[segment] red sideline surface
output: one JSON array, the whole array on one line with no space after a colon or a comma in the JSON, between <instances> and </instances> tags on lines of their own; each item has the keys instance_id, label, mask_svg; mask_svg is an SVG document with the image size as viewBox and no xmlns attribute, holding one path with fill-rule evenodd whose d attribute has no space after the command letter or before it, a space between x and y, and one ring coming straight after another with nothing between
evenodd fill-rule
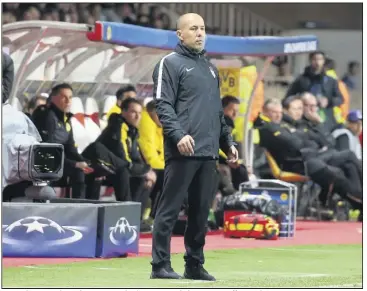
<instances>
[{"instance_id":1,"label":"red sideline surface","mask_svg":"<svg viewBox=\"0 0 367 291\"><path fill-rule=\"evenodd\" d=\"M302 221L296 223L298 224L295 238L283 238L273 241L268 240L238 239L224 238L222 234L217 232L207 236L205 250L212 250L242 248L268 248L298 245L321 244L362 244L362 224L354 222L316 222ZM91 260L106 260L99 258L95 259L77 258L3 258L3 267L8 267L50 264L60 264L74 262L79 262ZM139 245L139 255L129 255L129 257L146 256L150 256L152 240L150 236L144 235L140 238ZM184 248L183 237L173 237L171 243L171 249L172 253L182 253L186 250Z\"/></svg>"}]
</instances>

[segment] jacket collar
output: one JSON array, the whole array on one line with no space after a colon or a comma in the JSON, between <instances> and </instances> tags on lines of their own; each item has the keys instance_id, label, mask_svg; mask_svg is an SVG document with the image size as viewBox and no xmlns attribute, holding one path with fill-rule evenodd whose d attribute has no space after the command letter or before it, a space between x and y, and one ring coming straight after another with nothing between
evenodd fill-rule
<instances>
[{"instance_id":1,"label":"jacket collar","mask_svg":"<svg viewBox=\"0 0 367 291\"><path fill-rule=\"evenodd\" d=\"M180 42L181 43L178 43L175 49L175 53L176 52L179 54L184 55L191 58L198 58L204 56L206 52L205 50L200 51L202 52L197 52L189 48Z\"/></svg>"},{"instance_id":2,"label":"jacket collar","mask_svg":"<svg viewBox=\"0 0 367 291\"><path fill-rule=\"evenodd\" d=\"M50 102L49 107L55 114L59 120L63 122L64 123L70 119L73 115L74 114L69 113L65 113L58 108L54 103Z\"/></svg>"}]
</instances>

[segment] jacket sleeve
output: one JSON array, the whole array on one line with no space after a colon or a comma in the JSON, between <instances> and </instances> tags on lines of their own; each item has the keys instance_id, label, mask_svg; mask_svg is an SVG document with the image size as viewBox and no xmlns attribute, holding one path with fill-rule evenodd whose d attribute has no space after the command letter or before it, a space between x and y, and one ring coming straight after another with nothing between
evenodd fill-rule
<instances>
[{"instance_id":1,"label":"jacket sleeve","mask_svg":"<svg viewBox=\"0 0 367 291\"><path fill-rule=\"evenodd\" d=\"M64 146L65 152L65 163L71 165L69 166L75 167L76 162L78 162L85 161L85 160L82 155L79 154L73 135L73 130L71 129L70 133L69 131L69 136L68 140Z\"/></svg>"},{"instance_id":2,"label":"jacket sleeve","mask_svg":"<svg viewBox=\"0 0 367 291\"><path fill-rule=\"evenodd\" d=\"M290 96L300 93L302 93L301 86L301 76L299 76L289 87L289 88L284 99L285 99Z\"/></svg>"},{"instance_id":3,"label":"jacket sleeve","mask_svg":"<svg viewBox=\"0 0 367 291\"><path fill-rule=\"evenodd\" d=\"M147 163L154 169L164 169L165 164L163 155L158 154L158 150L159 146L157 145L156 132L156 127L153 120L152 120L147 112L143 112L142 117L139 128L139 138L138 142L143 156Z\"/></svg>"},{"instance_id":4,"label":"jacket sleeve","mask_svg":"<svg viewBox=\"0 0 367 291\"><path fill-rule=\"evenodd\" d=\"M270 125L268 125L261 128L260 129L260 139L261 145L267 148L268 144L263 144L264 141L268 142L272 142L272 140L276 141L279 147L284 148L288 148L293 150L300 151L303 147L303 142L298 138L287 132L279 127L280 128Z\"/></svg>"},{"instance_id":5,"label":"jacket sleeve","mask_svg":"<svg viewBox=\"0 0 367 291\"><path fill-rule=\"evenodd\" d=\"M340 106L341 105L344 103L344 99L339 89L338 82L337 80L333 80L332 85L333 86L332 91L333 92L331 98L331 100L329 100L329 105L328 107Z\"/></svg>"},{"instance_id":6,"label":"jacket sleeve","mask_svg":"<svg viewBox=\"0 0 367 291\"><path fill-rule=\"evenodd\" d=\"M223 110L221 107L220 112L221 129L220 140L220 147L223 151L224 153L228 153L231 146L236 144L233 141L232 135L230 130L225 120Z\"/></svg>"},{"instance_id":7,"label":"jacket sleeve","mask_svg":"<svg viewBox=\"0 0 367 291\"><path fill-rule=\"evenodd\" d=\"M10 56L3 52L2 54L3 58L2 71L2 103L6 102L9 99L11 91L13 86L14 74L14 64L12 59Z\"/></svg>"},{"instance_id":8,"label":"jacket sleeve","mask_svg":"<svg viewBox=\"0 0 367 291\"><path fill-rule=\"evenodd\" d=\"M121 118L120 114L112 113L108 121L108 125L102 133L105 143L108 144L108 148L118 157L129 163L132 162L128 154L128 149L126 141L127 137L127 131L123 127L123 122Z\"/></svg>"},{"instance_id":9,"label":"jacket sleeve","mask_svg":"<svg viewBox=\"0 0 367 291\"><path fill-rule=\"evenodd\" d=\"M349 145L349 140L347 135L345 134L341 134L336 140L336 144L335 148L339 151L348 150L350 150Z\"/></svg>"},{"instance_id":10,"label":"jacket sleeve","mask_svg":"<svg viewBox=\"0 0 367 291\"><path fill-rule=\"evenodd\" d=\"M176 145L187 133L183 129L178 120L177 115L175 111L175 105L177 98L179 79L179 77L174 67L164 57L156 66L153 73L153 79L154 87L153 96L156 101L156 111L163 128L165 135Z\"/></svg>"}]
</instances>

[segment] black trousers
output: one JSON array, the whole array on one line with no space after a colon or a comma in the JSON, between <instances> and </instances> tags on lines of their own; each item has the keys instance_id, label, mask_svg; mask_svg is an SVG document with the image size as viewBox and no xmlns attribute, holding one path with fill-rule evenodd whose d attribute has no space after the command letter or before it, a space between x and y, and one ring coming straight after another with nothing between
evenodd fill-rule
<instances>
[{"instance_id":1,"label":"black trousers","mask_svg":"<svg viewBox=\"0 0 367 291\"><path fill-rule=\"evenodd\" d=\"M106 177L107 182L113 186L115 193L116 200L122 202L131 201L130 186L130 175L126 167L123 167L116 170L116 174L111 174ZM96 180L97 176L93 173L86 176L86 199L99 200L100 196L100 190L102 185L102 181Z\"/></svg>"},{"instance_id":2,"label":"black trousers","mask_svg":"<svg viewBox=\"0 0 367 291\"><path fill-rule=\"evenodd\" d=\"M188 159L170 160L166 162L163 191L158 203L157 213L154 221L152 255L153 260L152 262L153 268L166 265L170 262L170 243L173 228L184 200L188 194L188 219L184 237L184 241L186 250L184 257L186 264L204 264L204 257L203 250L205 243L206 227L210 206L213 200L215 191L217 175L216 170L216 161L211 160Z\"/></svg>"},{"instance_id":3,"label":"black trousers","mask_svg":"<svg viewBox=\"0 0 367 291\"><path fill-rule=\"evenodd\" d=\"M150 193L150 189L146 188L145 185L145 181L146 181L145 177L131 177L130 180L131 191L132 197L132 201L141 203L141 218L140 216L141 220L147 205Z\"/></svg>"},{"instance_id":4,"label":"black trousers","mask_svg":"<svg viewBox=\"0 0 367 291\"><path fill-rule=\"evenodd\" d=\"M325 205L327 201L327 195L330 185L333 184L333 192L337 193L342 197L350 202L353 206L358 209L362 207L362 203L356 203L356 200L362 200L362 179L361 181L362 170L358 160L353 157L350 152L333 152L331 151L319 156L320 157L309 159L306 163L307 171L312 180L321 186L323 190L319 197L322 204Z\"/></svg>"},{"instance_id":5,"label":"black trousers","mask_svg":"<svg viewBox=\"0 0 367 291\"><path fill-rule=\"evenodd\" d=\"M64 174L62 178L54 184L51 184L56 186L59 184L66 184L67 178L69 178L69 182L71 186L72 193L71 194L71 198L82 199L86 198L85 197L86 186L85 183L85 175L83 171L81 169L69 166L70 165L66 164L64 166Z\"/></svg>"},{"instance_id":6,"label":"black trousers","mask_svg":"<svg viewBox=\"0 0 367 291\"><path fill-rule=\"evenodd\" d=\"M157 179L155 184L150 194L151 204L151 209L150 216L151 218L155 218L155 215L157 210L158 202L160 198L163 189L164 177L164 170L158 170L154 169L155 172L157 176Z\"/></svg>"},{"instance_id":7,"label":"black trousers","mask_svg":"<svg viewBox=\"0 0 367 291\"><path fill-rule=\"evenodd\" d=\"M100 193L101 181L95 179L102 176L106 176L109 183L113 185L115 191L116 201L131 201L130 182L130 175L127 167L128 163L120 158L118 157L105 146L99 142L94 142L85 149L82 154L85 158L91 161L94 168L97 169L98 161L102 161L106 164L111 166L109 167L116 173L112 174L106 175L106 172L97 170L93 173L89 174L86 178L87 190L86 198L89 199L98 200L100 195L98 194Z\"/></svg>"}]
</instances>

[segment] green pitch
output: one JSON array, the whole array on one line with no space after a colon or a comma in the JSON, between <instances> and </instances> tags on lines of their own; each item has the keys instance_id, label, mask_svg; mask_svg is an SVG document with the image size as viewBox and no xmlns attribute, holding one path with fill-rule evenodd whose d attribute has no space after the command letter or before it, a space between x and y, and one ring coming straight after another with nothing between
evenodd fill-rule
<instances>
[{"instance_id":1,"label":"green pitch","mask_svg":"<svg viewBox=\"0 0 367 291\"><path fill-rule=\"evenodd\" d=\"M217 278L218 282L208 282L185 280L150 280L150 257L145 257L122 259L115 259L55 265L43 265L20 267L12 267L3 269L3 287L61 287L74 287L78 288L87 287L172 287L190 288L197 287L201 288L214 287L305 287L362 287L362 245L358 245L311 245L299 247L240 249L213 251L207 251L205 268ZM172 265L178 273L183 273L183 263L182 254L172 256Z\"/></svg>"}]
</instances>

